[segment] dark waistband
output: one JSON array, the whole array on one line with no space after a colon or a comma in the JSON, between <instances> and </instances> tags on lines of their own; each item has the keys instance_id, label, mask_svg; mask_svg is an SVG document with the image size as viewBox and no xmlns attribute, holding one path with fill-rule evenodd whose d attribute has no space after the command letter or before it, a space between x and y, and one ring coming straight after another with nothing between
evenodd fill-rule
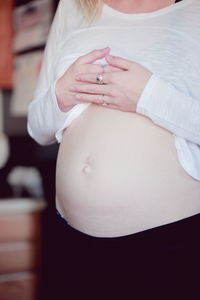
<instances>
[{"instance_id":1,"label":"dark waistband","mask_svg":"<svg viewBox=\"0 0 200 300\"><path fill-rule=\"evenodd\" d=\"M72 236L81 240L94 241L100 242L104 241L107 242L111 241L116 243L121 241L136 240L134 241L144 240L151 243L159 241L160 243L165 242L168 238L171 240L176 240L183 241L187 240L188 242L193 239L200 239L200 214L197 214L169 224L163 225L140 232L118 237L95 237L79 231L70 226L64 218L57 212L58 222L62 225L62 230Z\"/></svg>"}]
</instances>

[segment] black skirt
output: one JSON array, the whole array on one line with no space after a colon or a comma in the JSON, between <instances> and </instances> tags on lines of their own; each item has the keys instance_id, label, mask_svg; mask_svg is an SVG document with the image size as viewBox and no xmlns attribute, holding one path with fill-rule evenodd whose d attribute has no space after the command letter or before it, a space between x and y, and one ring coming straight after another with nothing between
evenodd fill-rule
<instances>
[{"instance_id":1,"label":"black skirt","mask_svg":"<svg viewBox=\"0 0 200 300\"><path fill-rule=\"evenodd\" d=\"M51 256L48 267L52 275L52 279L49 283L47 289L50 291L48 299L90 299L94 300L101 299L135 299L139 300L144 299L177 299L200 299L200 214L166 225L161 226L138 233L121 237L109 238L103 238L93 237L78 231L69 226L61 216L57 216L57 224L59 232L59 244L54 245L58 252ZM51 243L56 243L53 239Z\"/></svg>"}]
</instances>

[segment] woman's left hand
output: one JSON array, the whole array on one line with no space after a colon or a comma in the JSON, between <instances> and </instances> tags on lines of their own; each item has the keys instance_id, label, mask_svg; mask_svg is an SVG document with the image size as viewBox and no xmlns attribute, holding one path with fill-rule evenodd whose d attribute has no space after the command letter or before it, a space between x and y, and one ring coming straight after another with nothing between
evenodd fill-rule
<instances>
[{"instance_id":1,"label":"woman's left hand","mask_svg":"<svg viewBox=\"0 0 200 300\"><path fill-rule=\"evenodd\" d=\"M96 82L97 73L79 74L76 76L76 80L81 82L80 84L71 86L70 90L75 92L77 100L81 102L87 102L94 103L99 105L106 104L108 108L118 109L118 110L130 112L136 112L137 103L148 81L152 74L149 70L139 64L126 59L120 57L116 57L109 55L105 57L105 58L108 63L108 65L104 67L103 78L103 85Z\"/></svg>"}]
</instances>

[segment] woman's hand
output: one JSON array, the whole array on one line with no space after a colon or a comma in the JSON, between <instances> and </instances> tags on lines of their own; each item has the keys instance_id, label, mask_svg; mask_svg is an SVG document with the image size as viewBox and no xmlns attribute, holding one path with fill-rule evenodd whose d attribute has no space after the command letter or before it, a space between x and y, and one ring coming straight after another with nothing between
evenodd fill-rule
<instances>
[{"instance_id":1,"label":"woman's hand","mask_svg":"<svg viewBox=\"0 0 200 300\"><path fill-rule=\"evenodd\" d=\"M107 107L124 111L131 112L135 112L136 110L137 103L141 95L144 88L152 74L151 72L139 64L119 57L115 57L108 54L105 58L108 63L110 67L114 67L116 69L110 72L107 70L103 75L103 84L96 83L96 78L97 74L102 72L91 72L79 74L75 77L79 84L74 84L70 87L70 91L74 92L77 100L81 102L90 102L102 105L106 103L108 105Z\"/></svg>"},{"instance_id":2,"label":"woman's hand","mask_svg":"<svg viewBox=\"0 0 200 300\"><path fill-rule=\"evenodd\" d=\"M60 77L56 84L56 93L58 104L59 107L61 111L66 112L76 104L80 103L77 98L76 98L74 93L71 92L69 88L73 85L73 84L78 83L75 78L78 73L101 73L103 69L101 64L93 64L96 60L100 59L109 54L110 48L106 48L98 50L95 50L77 59L71 66L64 74L62 77ZM115 68L110 66L107 70L108 71L114 71L117 69Z\"/></svg>"}]
</instances>

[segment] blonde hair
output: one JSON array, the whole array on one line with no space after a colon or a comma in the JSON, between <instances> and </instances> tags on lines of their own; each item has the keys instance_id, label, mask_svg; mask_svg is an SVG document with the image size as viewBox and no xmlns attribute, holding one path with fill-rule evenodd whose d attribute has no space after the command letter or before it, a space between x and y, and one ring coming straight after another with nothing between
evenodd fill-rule
<instances>
[{"instance_id":1,"label":"blonde hair","mask_svg":"<svg viewBox=\"0 0 200 300\"><path fill-rule=\"evenodd\" d=\"M102 9L104 1L105 0L79 0L81 7L86 15L89 20L90 18L90 20L99 16L100 16Z\"/></svg>"}]
</instances>

